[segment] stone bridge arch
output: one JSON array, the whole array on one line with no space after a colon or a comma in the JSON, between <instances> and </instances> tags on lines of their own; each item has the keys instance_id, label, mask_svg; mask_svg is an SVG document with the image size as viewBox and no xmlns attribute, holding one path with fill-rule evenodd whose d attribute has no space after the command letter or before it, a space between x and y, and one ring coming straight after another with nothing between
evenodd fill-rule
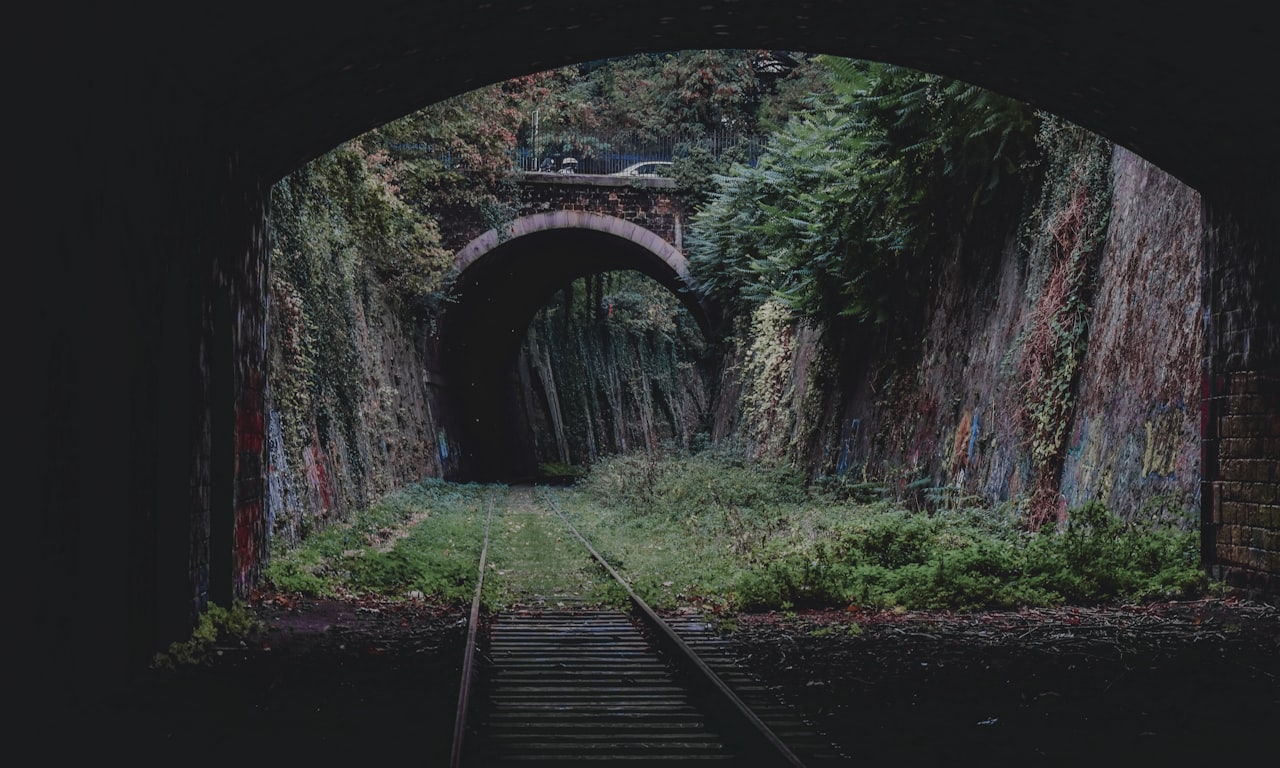
<instances>
[{"instance_id":1,"label":"stone bridge arch","mask_svg":"<svg viewBox=\"0 0 1280 768\"><path fill-rule=\"evenodd\" d=\"M502 478L515 472L520 458L512 453L508 432L513 419L501 394L533 316L561 289L580 277L605 271L634 270L647 275L671 291L691 313L708 339L717 333L719 314L713 303L701 293L691 275L687 257L671 243L643 226L613 216L578 210L559 210L523 216L500 229L491 229L473 239L456 253L453 299L440 321L440 368L432 376L445 387L456 410L462 456L457 457L466 475L480 479Z\"/></svg>"},{"instance_id":2,"label":"stone bridge arch","mask_svg":"<svg viewBox=\"0 0 1280 768\"><path fill-rule=\"evenodd\" d=\"M632 268L645 273L675 293L690 311L705 334L712 334L719 314L712 301L701 290L691 273L688 259L678 247L648 228L615 216L580 210L558 210L519 217L501 229L490 229L473 239L456 253L453 266L463 285L468 285L467 272L473 265L487 258L501 258L502 254L520 245L521 238L532 238L540 243L550 240L540 234L570 231L597 233L608 237L591 237L605 249L600 256L601 269ZM590 269L591 264L566 264L572 272L582 268ZM559 273L559 267L547 263L553 273ZM611 257L609 248L617 252Z\"/></svg>"}]
</instances>

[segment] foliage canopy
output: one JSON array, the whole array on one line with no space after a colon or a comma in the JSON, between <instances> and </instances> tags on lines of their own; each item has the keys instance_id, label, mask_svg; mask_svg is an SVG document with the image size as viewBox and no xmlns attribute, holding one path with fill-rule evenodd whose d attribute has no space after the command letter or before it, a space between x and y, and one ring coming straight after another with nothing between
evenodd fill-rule
<instances>
[{"instance_id":1,"label":"foliage canopy","mask_svg":"<svg viewBox=\"0 0 1280 768\"><path fill-rule=\"evenodd\" d=\"M818 319L849 317L882 322L912 305L930 283L935 249L943 236L962 233L981 209L1020 198L1033 163L1038 116L1025 104L955 80L896 66L819 56L829 71L830 92L816 95L770 141L757 165L738 164L715 178L717 189L695 219L689 239L692 263L699 279L731 306L778 298L798 315Z\"/></svg>"}]
</instances>

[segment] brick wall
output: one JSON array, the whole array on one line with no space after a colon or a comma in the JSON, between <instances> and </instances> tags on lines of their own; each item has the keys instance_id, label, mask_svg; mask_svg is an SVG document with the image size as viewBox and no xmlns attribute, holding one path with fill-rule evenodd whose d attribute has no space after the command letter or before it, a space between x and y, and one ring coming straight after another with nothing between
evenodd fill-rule
<instances>
[{"instance_id":1,"label":"brick wall","mask_svg":"<svg viewBox=\"0 0 1280 768\"><path fill-rule=\"evenodd\" d=\"M1215 576L1256 596L1272 598L1280 594L1280 297L1280 229L1271 215L1276 201L1217 199L1206 204L1205 354L1202 411L1202 492L1203 558Z\"/></svg>"}]
</instances>

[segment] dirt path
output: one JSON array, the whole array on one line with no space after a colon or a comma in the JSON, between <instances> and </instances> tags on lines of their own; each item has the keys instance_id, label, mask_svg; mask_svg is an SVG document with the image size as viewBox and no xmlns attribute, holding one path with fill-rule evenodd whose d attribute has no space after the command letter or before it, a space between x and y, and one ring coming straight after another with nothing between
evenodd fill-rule
<instances>
[{"instance_id":1,"label":"dirt path","mask_svg":"<svg viewBox=\"0 0 1280 768\"><path fill-rule=\"evenodd\" d=\"M811 710L829 732L843 734L852 756L897 765L1203 765L1275 751L1266 744L1280 718L1280 614L1275 607L1236 601L1206 600L1184 603L1010 612L871 614L832 610L789 617L772 614L739 617L734 635L747 666Z\"/></svg>"}]
</instances>

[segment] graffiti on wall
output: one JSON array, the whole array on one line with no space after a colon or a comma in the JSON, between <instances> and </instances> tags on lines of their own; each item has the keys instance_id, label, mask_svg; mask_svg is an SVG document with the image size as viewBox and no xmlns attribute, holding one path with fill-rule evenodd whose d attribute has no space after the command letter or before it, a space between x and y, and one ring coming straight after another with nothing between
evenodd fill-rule
<instances>
[{"instance_id":1,"label":"graffiti on wall","mask_svg":"<svg viewBox=\"0 0 1280 768\"><path fill-rule=\"evenodd\" d=\"M255 580L260 564L264 559L268 532L264 506L263 468L265 439L265 424L260 376L250 376L236 409L235 486L235 516L233 532L234 539L235 587L242 595Z\"/></svg>"},{"instance_id":2,"label":"graffiti on wall","mask_svg":"<svg viewBox=\"0 0 1280 768\"><path fill-rule=\"evenodd\" d=\"M1141 474L1142 478L1176 478L1185 443L1183 435L1183 426L1186 420L1186 409L1184 404L1175 403L1157 406L1144 422L1145 442Z\"/></svg>"},{"instance_id":3,"label":"graffiti on wall","mask_svg":"<svg viewBox=\"0 0 1280 768\"><path fill-rule=\"evenodd\" d=\"M1186 484L1195 472L1199 456L1192 431L1187 426L1188 414L1185 404L1178 402L1162 402L1142 410L1127 409L1127 413L1086 414L1078 417L1070 443L1062 480L1062 492L1069 504L1076 505L1091 499L1103 500L1123 515L1135 514L1153 499L1167 497L1175 487Z\"/></svg>"},{"instance_id":4,"label":"graffiti on wall","mask_svg":"<svg viewBox=\"0 0 1280 768\"><path fill-rule=\"evenodd\" d=\"M314 494L318 495L321 511L327 512L333 508L333 498L331 482L325 463L326 456L317 443L314 441L304 448L303 455L308 486Z\"/></svg>"},{"instance_id":5,"label":"graffiti on wall","mask_svg":"<svg viewBox=\"0 0 1280 768\"><path fill-rule=\"evenodd\" d=\"M839 457L837 463L836 472L837 476L844 476L850 465L855 444L860 428L861 420L853 417L843 435Z\"/></svg>"}]
</instances>

